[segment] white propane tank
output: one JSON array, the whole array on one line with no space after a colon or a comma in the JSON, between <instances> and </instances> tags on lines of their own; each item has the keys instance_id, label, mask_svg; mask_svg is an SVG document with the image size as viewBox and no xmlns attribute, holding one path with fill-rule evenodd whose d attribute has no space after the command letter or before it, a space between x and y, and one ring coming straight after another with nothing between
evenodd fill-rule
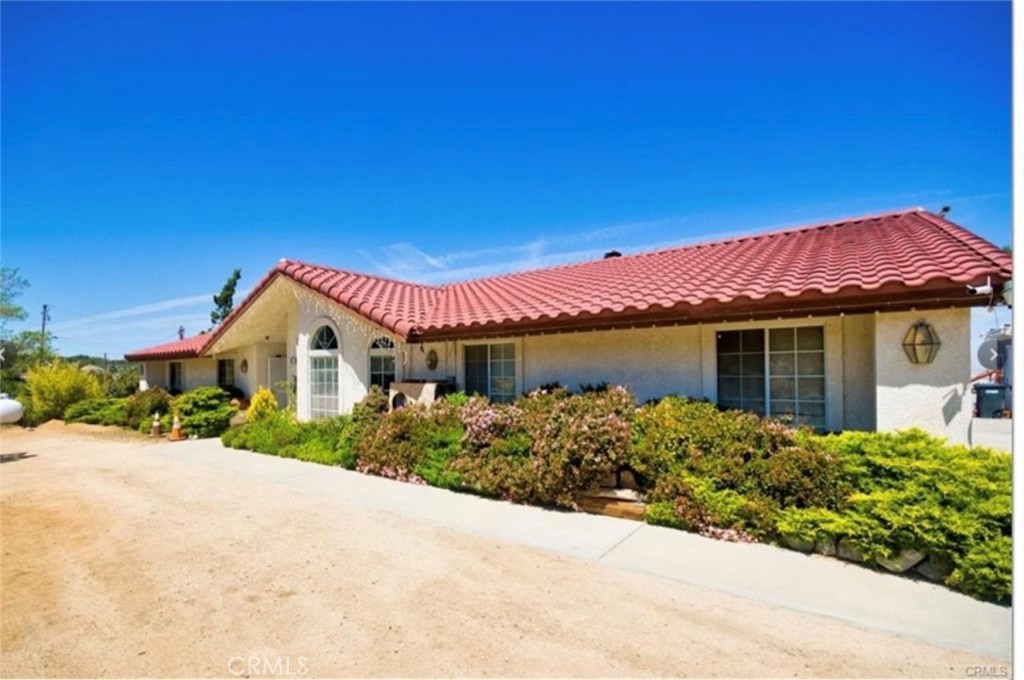
<instances>
[{"instance_id":1,"label":"white propane tank","mask_svg":"<svg viewBox=\"0 0 1024 680\"><path fill-rule=\"evenodd\" d=\"M23 407L18 401L9 398L6 393L0 393L0 424L12 424L17 422L22 418L24 411Z\"/></svg>"}]
</instances>

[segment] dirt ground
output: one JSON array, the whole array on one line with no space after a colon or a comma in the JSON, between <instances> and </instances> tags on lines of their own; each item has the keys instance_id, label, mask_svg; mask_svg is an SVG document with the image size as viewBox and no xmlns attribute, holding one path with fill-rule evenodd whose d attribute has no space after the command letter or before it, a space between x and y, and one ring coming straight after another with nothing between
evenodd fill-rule
<instances>
[{"instance_id":1,"label":"dirt ground","mask_svg":"<svg viewBox=\"0 0 1024 680\"><path fill-rule=\"evenodd\" d=\"M1008 664L689 586L519 546L490 541L346 503L343 497L329 503L268 482L239 479L228 472L158 456L139 438L53 424L31 431L3 428L0 500L2 588L0 639L3 677L369 677L468 677L966 677L968 666Z\"/></svg>"}]
</instances>

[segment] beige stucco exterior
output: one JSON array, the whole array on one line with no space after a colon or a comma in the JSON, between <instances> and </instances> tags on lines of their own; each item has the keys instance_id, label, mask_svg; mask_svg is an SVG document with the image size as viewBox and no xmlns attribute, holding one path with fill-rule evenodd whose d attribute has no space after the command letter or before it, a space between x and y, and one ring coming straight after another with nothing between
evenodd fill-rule
<instances>
[{"instance_id":1,"label":"beige stucco exterior","mask_svg":"<svg viewBox=\"0 0 1024 680\"><path fill-rule=\"evenodd\" d=\"M916 426L959 443L967 443L972 415L970 376L970 313L968 308L932 311L877 314L875 320L875 339L876 353L875 370L877 429L888 430ZM942 345L933 364L915 365L908 361L902 349L902 341L909 327L920 319L925 319L936 329Z\"/></svg>"},{"instance_id":2,"label":"beige stucco exterior","mask_svg":"<svg viewBox=\"0 0 1024 680\"><path fill-rule=\"evenodd\" d=\"M581 384L603 382L628 386L640 401L672 394L717 400L716 333L731 330L822 326L824 334L826 429L833 431L848 429L887 430L918 426L957 442L967 442L971 414L969 387L969 311L965 309L780 319L734 323L714 323L408 344L346 308L283 279L260 295L266 299L251 308L210 349L212 357L184 361L186 388L216 383L216 358L234 358L236 383L248 395L267 381L267 359L278 358L296 390L296 406L299 419L310 418L310 339L320 325L329 325L337 335L339 413L346 413L366 395L370 372L369 347L377 337L388 336L396 343L396 380L452 380L463 386L465 346L475 343L514 342L517 394L554 381L573 389ZM922 317L934 325L943 343L933 365L911 365L900 345L908 328ZM151 385L166 385L167 362L147 362L145 375ZM429 369L426 360L431 350L438 355L437 367ZM248 363L248 373L239 371L243 359Z\"/></svg>"}]
</instances>

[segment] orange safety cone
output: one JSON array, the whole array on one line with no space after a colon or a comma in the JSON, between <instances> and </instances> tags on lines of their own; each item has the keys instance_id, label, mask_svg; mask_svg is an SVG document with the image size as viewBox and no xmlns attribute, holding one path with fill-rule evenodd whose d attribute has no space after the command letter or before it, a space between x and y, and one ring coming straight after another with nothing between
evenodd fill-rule
<instances>
[{"instance_id":1,"label":"orange safety cone","mask_svg":"<svg viewBox=\"0 0 1024 680\"><path fill-rule=\"evenodd\" d=\"M151 430L151 435L155 437L161 436L161 431L160 418L159 413L154 413Z\"/></svg>"},{"instance_id":2,"label":"orange safety cone","mask_svg":"<svg viewBox=\"0 0 1024 680\"><path fill-rule=\"evenodd\" d=\"M172 429L169 438L172 441L178 441L183 440L186 438L182 432L180 420L177 414L175 414L173 421Z\"/></svg>"}]
</instances>

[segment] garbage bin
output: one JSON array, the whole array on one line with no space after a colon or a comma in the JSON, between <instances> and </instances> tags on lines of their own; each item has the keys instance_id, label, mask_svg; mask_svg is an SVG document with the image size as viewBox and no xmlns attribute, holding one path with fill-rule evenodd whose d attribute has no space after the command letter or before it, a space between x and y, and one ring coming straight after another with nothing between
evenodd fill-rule
<instances>
[{"instance_id":1,"label":"garbage bin","mask_svg":"<svg viewBox=\"0 0 1024 680\"><path fill-rule=\"evenodd\" d=\"M1007 406L1007 395L1008 385L997 383L976 383L973 388L975 395L975 416L982 418L1002 418L1004 410Z\"/></svg>"}]
</instances>

